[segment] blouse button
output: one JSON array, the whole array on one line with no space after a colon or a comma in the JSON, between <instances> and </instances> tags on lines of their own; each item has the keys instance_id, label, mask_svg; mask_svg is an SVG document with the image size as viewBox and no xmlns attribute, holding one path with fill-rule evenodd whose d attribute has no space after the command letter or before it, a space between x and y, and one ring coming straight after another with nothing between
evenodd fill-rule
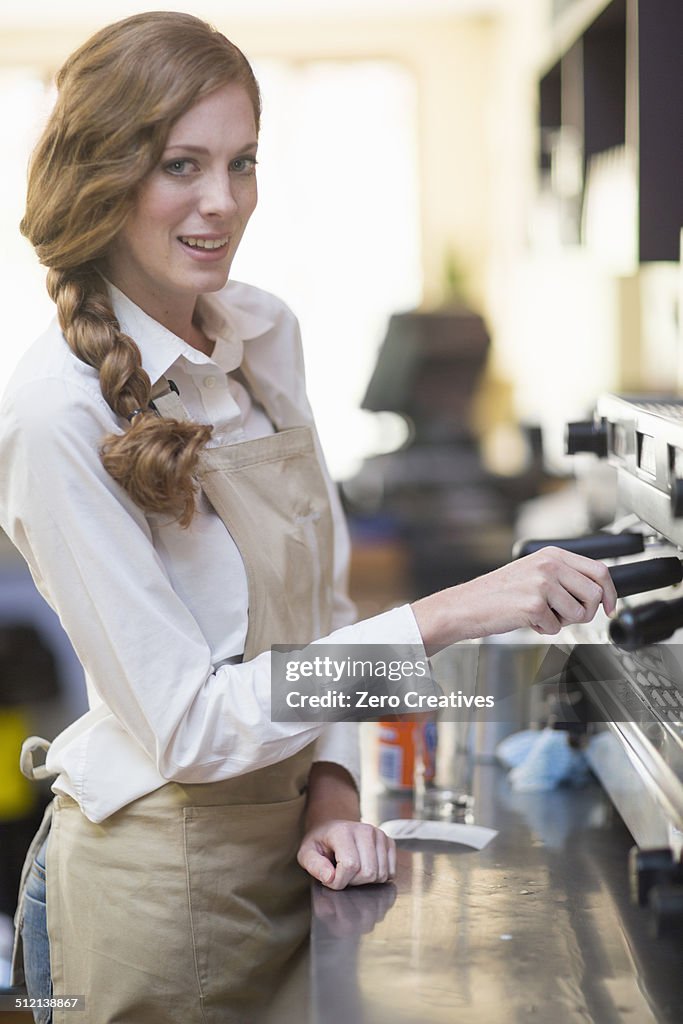
<instances>
[{"instance_id":1,"label":"blouse button","mask_svg":"<svg viewBox=\"0 0 683 1024\"><path fill-rule=\"evenodd\" d=\"M203 381L205 387L210 389L216 387L216 380L215 376L206 376Z\"/></svg>"}]
</instances>

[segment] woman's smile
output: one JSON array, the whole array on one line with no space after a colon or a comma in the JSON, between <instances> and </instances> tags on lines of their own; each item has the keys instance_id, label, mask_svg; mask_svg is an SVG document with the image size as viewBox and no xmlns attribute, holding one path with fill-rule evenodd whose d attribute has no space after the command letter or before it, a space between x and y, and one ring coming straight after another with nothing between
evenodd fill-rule
<instances>
[{"instance_id":1,"label":"woman's smile","mask_svg":"<svg viewBox=\"0 0 683 1024\"><path fill-rule=\"evenodd\" d=\"M219 238L212 238L204 236L181 236L180 241L190 248L196 248L210 250L214 250L223 249L229 243L229 237Z\"/></svg>"},{"instance_id":2,"label":"woman's smile","mask_svg":"<svg viewBox=\"0 0 683 1024\"><path fill-rule=\"evenodd\" d=\"M179 240L192 259L202 261L215 261L220 260L227 256L230 236L223 236L219 238L213 238L205 236L180 236Z\"/></svg>"}]
</instances>

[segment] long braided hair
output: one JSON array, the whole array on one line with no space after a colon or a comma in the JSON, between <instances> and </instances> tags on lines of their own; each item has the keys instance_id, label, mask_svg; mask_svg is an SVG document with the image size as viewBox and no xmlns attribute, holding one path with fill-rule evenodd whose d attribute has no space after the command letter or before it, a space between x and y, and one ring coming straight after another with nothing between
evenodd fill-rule
<instances>
[{"instance_id":1,"label":"long braided hair","mask_svg":"<svg viewBox=\"0 0 683 1024\"><path fill-rule=\"evenodd\" d=\"M101 459L108 472L145 511L171 513L184 527L190 524L195 506L195 476L199 454L212 433L209 426L160 418L150 407L151 384L135 342L120 329L98 266L135 203L136 188L160 160L170 128L195 102L222 86L235 83L244 86L252 102L257 130L260 122L260 94L251 67L240 50L209 25L189 14L152 12L124 19L99 31L68 58L57 77L58 99L30 162L26 210L20 226L48 270L47 289L57 308L60 327L76 357L97 369L102 393L114 413L127 423L125 429L102 438Z\"/></svg>"}]
</instances>

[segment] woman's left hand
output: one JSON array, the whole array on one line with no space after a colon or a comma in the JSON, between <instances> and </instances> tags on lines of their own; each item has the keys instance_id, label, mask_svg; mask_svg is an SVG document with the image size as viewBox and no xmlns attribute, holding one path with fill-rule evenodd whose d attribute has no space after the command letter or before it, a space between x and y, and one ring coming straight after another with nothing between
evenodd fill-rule
<instances>
[{"instance_id":1,"label":"woman's left hand","mask_svg":"<svg viewBox=\"0 0 683 1024\"><path fill-rule=\"evenodd\" d=\"M317 825L309 830L303 838L298 854L298 863L314 878L330 889L340 890L346 887L385 882L393 878L396 872L396 849L394 841L378 828L372 825L356 821L333 819Z\"/></svg>"}]
</instances>

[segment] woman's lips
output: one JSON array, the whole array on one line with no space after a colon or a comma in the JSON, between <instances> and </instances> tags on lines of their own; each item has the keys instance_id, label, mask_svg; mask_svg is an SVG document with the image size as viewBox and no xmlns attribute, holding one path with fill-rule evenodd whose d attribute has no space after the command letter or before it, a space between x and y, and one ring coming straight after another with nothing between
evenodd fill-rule
<instances>
[{"instance_id":1,"label":"woman's lips","mask_svg":"<svg viewBox=\"0 0 683 1024\"><path fill-rule=\"evenodd\" d=\"M229 236L224 236L216 238L205 238L198 236L179 236L178 240L183 247L194 259L202 261L212 261L222 259L226 254L230 240Z\"/></svg>"}]
</instances>

